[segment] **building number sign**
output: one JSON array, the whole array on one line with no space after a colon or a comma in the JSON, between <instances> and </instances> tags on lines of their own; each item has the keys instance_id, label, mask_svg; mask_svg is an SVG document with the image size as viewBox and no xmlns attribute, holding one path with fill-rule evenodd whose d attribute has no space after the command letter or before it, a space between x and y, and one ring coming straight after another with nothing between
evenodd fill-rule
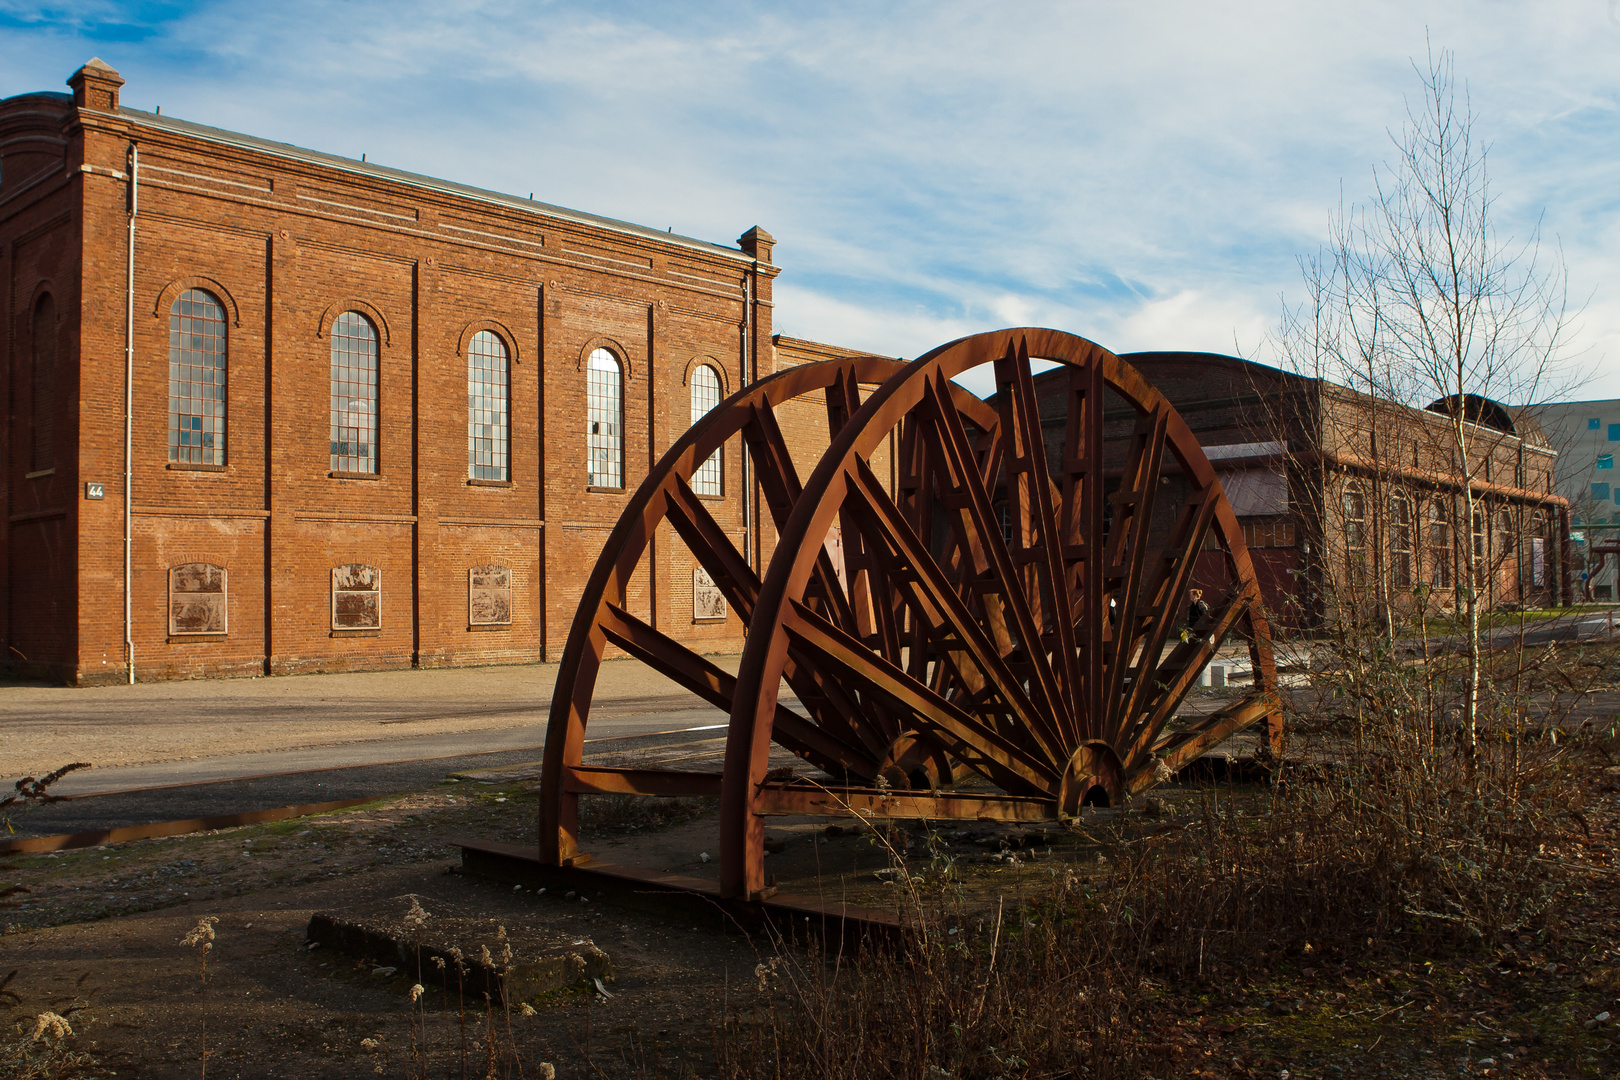
<instances>
[{"instance_id":1,"label":"building number sign","mask_svg":"<svg viewBox=\"0 0 1620 1080\"><path fill-rule=\"evenodd\" d=\"M85 498L88 500L103 500L105 497L105 487L103 482L96 482L92 481L85 484Z\"/></svg>"}]
</instances>

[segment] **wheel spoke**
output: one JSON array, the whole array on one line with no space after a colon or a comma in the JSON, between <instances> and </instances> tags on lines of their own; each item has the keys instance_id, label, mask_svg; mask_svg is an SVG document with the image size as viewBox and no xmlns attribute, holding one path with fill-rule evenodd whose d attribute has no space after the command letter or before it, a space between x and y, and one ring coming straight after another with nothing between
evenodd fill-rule
<instances>
[{"instance_id":1,"label":"wheel spoke","mask_svg":"<svg viewBox=\"0 0 1620 1080\"><path fill-rule=\"evenodd\" d=\"M684 478L677 476L666 494L665 517L715 583L744 624L751 619L760 584L758 578ZM850 742L859 738L849 719L862 713L859 703L840 688L821 677L812 664L796 660L784 675L812 716L834 736ZM889 740L874 737L866 749L879 755Z\"/></svg>"},{"instance_id":2,"label":"wheel spoke","mask_svg":"<svg viewBox=\"0 0 1620 1080\"><path fill-rule=\"evenodd\" d=\"M802 484L773 409L756 403L742 433L755 463L755 474L776 528L781 531L802 494ZM812 600L825 602L841 626L852 630L856 626L854 613L840 584L830 556L823 550L818 558L811 595Z\"/></svg>"},{"instance_id":3,"label":"wheel spoke","mask_svg":"<svg viewBox=\"0 0 1620 1080\"><path fill-rule=\"evenodd\" d=\"M665 493L665 516L678 535L709 575L740 619L746 624L750 618L758 597L759 579L737 548L684 478L676 477L672 488Z\"/></svg>"},{"instance_id":4,"label":"wheel spoke","mask_svg":"<svg viewBox=\"0 0 1620 1080\"><path fill-rule=\"evenodd\" d=\"M606 637L636 658L713 705L730 713L734 700L736 678L698 654L615 605L608 605L606 615L598 621ZM872 776L877 763L867 754L778 703L772 730L773 738L788 749L835 776L852 773L859 776Z\"/></svg>"},{"instance_id":5,"label":"wheel spoke","mask_svg":"<svg viewBox=\"0 0 1620 1080\"><path fill-rule=\"evenodd\" d=\"M1057 521L1043 433L1029 367L1028 346L1021 342L1017 353L1010 351L994 364L1001 395L1002 444L1006 464L1009 501L1014 507L1014 561L1025 565L1026 590L1035 627L1046 632L1025 646L1052 657L1052 697L1066 706L1056 713L1070 747L1079 743L1079 720L1073 711L1081 681L1073 627L1073 617L1061 552L1061 534L1054 535Z\"/></svg>"},{"instance_id":6,"label":"wheel spoke","mask_svg":"<svg viewBox=\"0 0 1620 1080\"><path fill-rule=\"evenodd\" d=\"M1080 684L1075 695L1083 738L1099 738L1102 733L1106 644L1109 630L1103 578L1102 528L1105 491L1103 443L1106 397L1104 373L1099 363L1089 362L1069 369L1066 391L1068 421L1065 444L1063 531L1067 581L1077 614L1076 643L1080 666Z\"/></svg>"},{"instance_id":7,"label":"wheel spoke","mask_svg":"<svg viewBox=\"0 0 1620 1080\"><path fill-rule=\"evenodd\" d=\"M1173 773L1212 747L1239 731L1265 720L1279 708L1273 693L1261 693L1247 697L1203 718L1187 729L1173 735L1155 748L1159 760ZM1138 780L1137 791L1151 784L1151 773L1144 773Z\"/></svg>"},{"instance_id":8,"label":"wheel spoke","mask_svg":"<svg viewBox=\"0 0 1620 1080\"><path fill-rule=\"evenodd\" d=\"M1129 700L1124 681L1136 660L1135 651L1143 631L1137 615L1155 497L1158 490L1168 416L1167 406L1140 416L1132 437L1127 465L1114 500L1115 514L1105 558L1111 597L1116 597L1118 614L1106 685L1107 700L1114 707L1100 726L1108 742L1115 742L1131 717L1123 705Z\"/></svg>"},{"instance_id":9,"label":"wheel spoke","mask_svg":"<svg viewBox=\"0 0 1620 1080\"><path fill-rule=\"evenodd\" d=\"M1132 731L1144 711L1160 675L1164 647L1172 630L1179 624L1180 603L1189 585L1213 518L1216 504L1212 485L1196 490L1183 506L1168 543L1161 553L1146 590L1150 605L1140 616L1137 628L1145 640L1132 672L1131 686L1121 714L1125 726L1122 731Z\"/></svg>"},{"instance_id":10,"label":"wheel spoke","mask_svg":"<svg viewBox=\"0 0 1620 1080\"><path fill-rule=\"evenodd\" d=\"M863 532L891 554L892 562L887 568L895 584L910 593L912 610L930 626L930 635L939 654L950 656L953 666L965 676L972 666L993 686L1002 706L1016 717L1023 730L1040 733L1045 726L1036 706L959 596L950 581L865 462L857 459L847 487L845 505L850 507ZM1056 769L1065 758L1062 745L1049 731L1046 738L1036 737L1036 749Z\"/></svg>"},{"instance_id":11,"label":"wheel spoke","mask_svg":"<svg viewBox=\"0 0 1620 1080\"><path fill-rule=\"evenodd\" d=\"M1240 618L1249 614L1251 605L1257 598L1246 592L1228 598L1222 606L1192 629L1192 635L1175 648L1154 674L1155 696L1150 700L1146 714L1131 734L1127 752L1120 755L1123 762L1137 762L1152 744L1165 724L1189 691L1198 674L1214 655L1219 646Z\"/></svg>"},{"instance_id":12,"label":"wheel spoke","mask_svg":"<svg viewBox=\"0 0 1620 1080\"><path fill-rule=\"evenodd\" d=\"M798 643L841 665L845 676L895 700L951 747L957 757L1011 793L1046 795L1055 792L1060 776L1055 770L965 712L906 677L905 671L872 654L857 640L795 601L782 627Z\"/></svg>"},{"instance_id":13,"label":"wheel spoke","mask_svg":"<svg viewBox=\"0 0 1620 1080\"><path fill-rule=\"evenodd\" d=\"M999 527L975 457L969 449L959 415L952 406L942 378L930 381L925 400L939 440L936 473L937 484L950 495L950 521L968 558L964 559L964 580L972 580L991 631L997 629L997 616L1008 617L1004 633L1016 634L1027 673L1028 693L1035 714L1029 730L1055 764L1067 760L1066 743L1058 723L1065 709L1041 643L1041 637ZM1003 662L1018 663L1019 655L1015 648L1004 646Z\"/></svg>"}]
</instances>

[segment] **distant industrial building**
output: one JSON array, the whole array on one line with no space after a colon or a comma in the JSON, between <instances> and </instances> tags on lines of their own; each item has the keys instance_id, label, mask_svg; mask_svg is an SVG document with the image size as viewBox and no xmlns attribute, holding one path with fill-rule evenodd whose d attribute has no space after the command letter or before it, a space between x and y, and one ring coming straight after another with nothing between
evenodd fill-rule
<instances>
[{"instance_id":1,"label":"distant industrial building","mask_svg":"<svg viewBox=\"0 0 1620 1080\"><path fill-rule=\"evenodd\" d=\"M1569 502L1554 491L1554 467L1559 457L1536 424L1495 403L1471 397L1464 406L1473 448L1476 513L1469 522L1443 402L1421 410L1378 400L1338 385L1229 356L1199 353L1151 352L1122 355L1179 411L1217 471L1238 519L1272 617L1279 625L1308 628L1324 625L1343 604L1387 604L1399 611L1421 602L1438 611L1453 606L1465 575L1467 543L1475 549L1481 595L1488 607L1568 603L1566 547ZM1059 431L1064 397L1060 372L1036 377L1050 431ZM1122 407L1106 432L1121 465L1136 414ZM1217 591L1225 585L1222 559L1211 549L1200 564L1199 585ZM1178 500L1160 497L1166 514Z\"/></svg>"},{"instance_id":2,"label":"distant industrial building","mask_svg":"<svg viewBox=\"0 0 1620 1080\"><path fill-rule=\"evenodd\" d=\"M1602 548L1620 548L1620 474L1615 473L1615 459L1620 450L1620 398L1543 405L1533 411L1545 431L1549 443L1559 454L1556 491L1570 503L1572 562L1577 598L1593 601L1613 601L1620 597L1620 550L1606 551Z\"/></svg>"}]
</instances>

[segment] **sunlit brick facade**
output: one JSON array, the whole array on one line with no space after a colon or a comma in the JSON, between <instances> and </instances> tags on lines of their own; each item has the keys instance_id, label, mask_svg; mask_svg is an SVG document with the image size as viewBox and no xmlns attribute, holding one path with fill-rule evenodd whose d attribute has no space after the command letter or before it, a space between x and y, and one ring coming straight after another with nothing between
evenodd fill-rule
<instances>
[{"instance_id":1,"label":"sunlit brick facade","mask_svg":"<svg viewBox=\"0 0 1620 1080\"><path fill-rule=\"evenodd\" d=\"M1466 583L1467 546L1475 553L1480 598L1486 608L1569 603L1569 503L1557 494L1554 473L1558 459L1535 420L1476 397L1465 412L1476 514L1469 520L1450 416L1369 397L1344 387L1233 357L1201 353L1147 352L1123 355L1177 409L1205 450L1235 509L1268 606L1279 625L1314 628L1331 619L1341 604L1453 610ZM1208 550L1200 560L1199 585L1218 591L1226 585L1220 557ZM1122 447L1135 418L1122 407L1110 416L1109 438ZM1062 406L1061 389L1045 390L1042 414ZM1056 375L1036 384L1060 388Z\"/></svg>"},{"instance_id":2,"label":"sunlit brick facade","mask_svg":"<svg viewBox=\"0 0 1620 1080\"><path fill-rule=\"evenodd\" d=\"M692 418L694 372L704 401L773 370L771 237L756 228L728 247L121 107L119 74L95 60L69 79L72 94L30 93L0 101L0 277L5 283L6 394L0 460L0 649L11 669L77 683L126 680L124 527L128 508L130 641L138 679L534 661L560 653L585 576L629 493ZM634 613L704 652L738 648L738 620L696 618L692 561L661 533L650 566L626 597ZM708 484L717 520L743 538L740 455L728 446ZM124 500L126 345L132 359L130 499ZM595 475L587 444L619 470Z\"/></svg>"}]
</instances>

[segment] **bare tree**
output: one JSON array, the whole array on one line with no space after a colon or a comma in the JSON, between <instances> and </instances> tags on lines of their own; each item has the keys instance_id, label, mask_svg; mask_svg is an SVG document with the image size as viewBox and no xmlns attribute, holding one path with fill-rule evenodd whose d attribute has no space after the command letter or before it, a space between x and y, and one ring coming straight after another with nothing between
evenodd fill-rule
<instances>
[{"instance_id":1,"label":"bare tree","mask_svg":"<svg viewBox=\"0 0 1620 1080\"><path fill-rule=\"evenodd\" d=\"M1374 171L1374 194L1368 202L1334 213L1325 249L1301 263L1308 298L1286 312L1272 343L1284 367L1346 386L1373 401L1374 458L1397 448L1376 446L1379 402L1391 409L1430 408L1440 422L1422 425L1431 436L1435 467L1448 471L1461 500L1462 514L1399 524L1424 530L1422 544L1446 535L1462 571L1450 590L1467 652L1466 683L1460 704L1470 749L1477 751L1483 640L1480 617L1493 579L1485 543L1495 519L1488 494L1513 488L1488 471L1495 451L1513 433L1484 414L1495 401L1528 408L1566 394L1576 386L1566 359L1572 328L1564 263L1556 244L1544 248L1538 225L1524 241L1502 236L1495 226L1487 147L1476 139L1476 114L1456 81L1452 54L1443 51L1415 70L1423 85L1400 133L1392 132L1393 160ZM1405 585L1384 565L1369 582L1393 639L1396 593ZM1372 498L1376 508L1388 501L1374 473ZM1385 551L1375 523L1374 551Z\"/></svg>"}]
</instances>

